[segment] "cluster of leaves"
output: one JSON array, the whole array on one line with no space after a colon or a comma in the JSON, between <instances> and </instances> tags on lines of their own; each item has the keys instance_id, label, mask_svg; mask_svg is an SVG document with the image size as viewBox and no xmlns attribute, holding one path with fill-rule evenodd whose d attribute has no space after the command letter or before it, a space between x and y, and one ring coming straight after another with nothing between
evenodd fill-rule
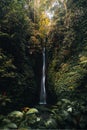
<instances>
[{"instance_id":1,"label":"cluster of leaves","mask_svg":"<svg viewBox=\"0 0 87 130\"><path fill-rule=\"evenodd\" d=\"M85 100L79 101L75 100L63 99L59 100L56 105L52 106L48 108L43 106L37 106L37 110L36 108L31 108L27 107L23 108L23 111L14 111L8 114L7 115L7 116L0 115L0 128L3 129L20 129L18 130L26 129L24 130L33 129L72 129L86 129L87 125L87 116L86 118L87 110L87 106L86 101L87 103L87 97Z\"/></svg>"},{"instance_id":2,"label":"cluster of leaves","mask_svg":"<svg viewBox=\"0 0 87 130\"><path fill-rule=\"evenodd\" d=\"M34 108L27 108L27 111L14 111L10 113L6 116L0 115L0 122L1 120L0 128L3 129L20 129L18 130L26 129L24 130L33 129L52 129L57 128L57 124L55 120L56 119L51 118L50 115L52 113L50 109L49 111L49 109L42 106L41 109L39 106L39 112L38 109Z\"/></svg>"},{"instance_id":3,"label":"cluster of leaves","mask_svg":"<svg viewBox=\"0 0 87 130\"><path fill-rule=\"evenodd\" d=\"M17 128L21 129L25 129L23 128L28 129L29 129L32 124L34 125L35 122L37 122L37 116L36 116L38 112L38 110L33 108L29 109L27 112L23 111L24 112L18 111L14 111L10 113L6 116L0 115L0 122L1 120L0 128L3 129L7 129L5 128L12 129L19 129Z\"/></svg>"},{"instance_id":4,"label":"cluster of leaves","mask_svg":"<svg viewBox=\"0 0 87 130\"><path fill-rule=\"evenodd\" d=\"M58 124L58 128L61 129L86 129L87 125L86 119L87 120L86 116L87 112L87 107L86 102L87 98L85 101L81 101L79 102L75 100L74 101L66 99L62 99L59 101L58 102L56 106L55 105L52 111L53 112L52 116L55 120L56 118L56 120Z\"/></svg>"}]
</instances>

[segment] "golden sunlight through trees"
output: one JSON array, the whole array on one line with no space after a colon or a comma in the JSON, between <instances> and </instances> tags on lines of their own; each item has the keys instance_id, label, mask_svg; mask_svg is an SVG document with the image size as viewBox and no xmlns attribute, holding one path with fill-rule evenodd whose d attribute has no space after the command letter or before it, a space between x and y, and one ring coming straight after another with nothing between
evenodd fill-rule
<instances>
[{"instance_id":1,"label":"golden sunlight through trees","mask_svg":"<svg viewBox=\"0 0 87 130\"><path fill-rule=\"evenodd\" d=\"M48 33L50 25L50 20L47 16L45 12L42 12L41 17L40 15L39 28L40 34L41 32L44 38L47 33Z\"/></svg>"}]
</instances>

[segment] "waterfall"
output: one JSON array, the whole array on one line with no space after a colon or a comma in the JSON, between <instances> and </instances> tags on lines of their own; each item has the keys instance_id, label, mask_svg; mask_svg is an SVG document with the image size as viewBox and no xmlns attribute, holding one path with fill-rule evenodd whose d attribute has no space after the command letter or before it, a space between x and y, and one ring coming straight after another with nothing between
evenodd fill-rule
<instances>
[{"instance_id":1,"label":"waterfall","mask_svg":"<svg viewBox=\"0 0 87 130\"><path fill-rule=\"evenodd\" d=\"M46 75L45 74L46 67L45 62L45 46L43 49L43 66L42 73L41 86L40 99L40 103L38 104L46 104L46 95L45 82Z\"/></svg>"}]
</instances>

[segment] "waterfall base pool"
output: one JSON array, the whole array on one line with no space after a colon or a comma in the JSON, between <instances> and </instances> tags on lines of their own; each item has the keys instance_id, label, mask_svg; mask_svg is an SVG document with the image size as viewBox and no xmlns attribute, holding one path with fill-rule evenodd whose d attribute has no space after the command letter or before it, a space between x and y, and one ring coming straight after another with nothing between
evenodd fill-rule
<instances>
[{"instance_id":1,"label":"waterfall base pool","mask_svg":"<svg viewBox=\"0 0 87 130\"><path fill-rule=\"evenodd\" d=\"M46 105L48 103L44 102L39 102L40 105Z\"/></svg>"}]
</instances>

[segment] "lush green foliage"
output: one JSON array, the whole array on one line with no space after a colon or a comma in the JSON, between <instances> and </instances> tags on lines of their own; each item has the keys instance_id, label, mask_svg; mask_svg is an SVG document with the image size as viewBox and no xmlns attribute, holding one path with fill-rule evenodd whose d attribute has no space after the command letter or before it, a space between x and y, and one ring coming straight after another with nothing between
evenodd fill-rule
<instances>
[{"instance_id":1,"label":"lush green foliage","mask_svg":"<svg viewBox=\"0 0 87 130\"><path fill-rule=\"evenodd\" d=\"M34 25L32 21L32 19L30 19L28 15L28 11L25 7L25 1L14 1L16 0L10 1L5 1L1 0L0 3L1 8L0 9L0 49L0 87L0 93L3 94L4 92L12 99L13 103L18 105L19 104L19 106L33 102L35 97L31 95L36 95L36 88L37 88L34 71L33 68L34 64L33 63L32 57L30 56L31 50L29 50L30 45L31 46L34 46L33 44L31 45L31 40L30 40L34 33ZM27 97L29 97L28 99L27 101Z\"/></svg>"},{"instance_id":2,"label":"lush green foliage","mask_svg":"<svg viewBox=\"0 0 87 130\"><path fill-rule=\"evenodd\" d=\"M87 99L84 101L79 100L81 101L77 102L79 101L73 101L66 99L60 99L62 100L58 101L56 105L50 107L50 109L46 107L42 106L37 106L37 110L36 108L27 108L29 107L23 108L23 111L14 111L10 113L6 116L0 115L0 123L1 121L0 128L3 129L7 129L5 128L12 129L27 129L25 130L32 129L86 129L87 125L86 120L87 122L87 116L86 118L87 110L87 103L86 105Z\"/></svg>"},{"instance_id":3,"label":"lush green foliage","mask_svg":"<svg viewBox=\"0 0 87 130\"><path fill-rule=\"evenodd\" d=\"M86 102L87 98L85 101L81 101L81 99L78 103L78 101L71 101L67 99L60 99L62 100L58 101L57 105L53 108L52 112L53 112L52 116L55 120L56 119L58 126L57 128L66 129L86 129L87 126L86 119L87 121L86 116L87 112L86 108L87 108Z\"/></svg>"},{"instance_id":4,"label":"lush green foliage","mask_svg":"<svg viewBox=\"0 0 87 130\"><path fill-rule=\"evenodd\" d=\"M77 97L79 97L80 98L82 94L84 98L84 96L87 91L86 92L87 86L87 80L86 82L87 74L87 49L86 51L87 45L87 39L86 34L87 30L86 21L87 20L86 13L87 10L85 5L86 1L85 0L83 1L80 0L77 2L70 0L72 1L62 2L64 3L60 2L61 6L57 7L55 11L55 15L54 19L55 25L53 25L52 29L49 34L49 44L48 48L49 60L48 79L48 83L49 89L53 89L53 87L55 92L58 97L58 100L62 96L63 98L66 97L74 99L75 95L72 94L76 94L76 98ZM61 7L62 5L62 9Z\"/></svg>"},{"instance_id":5,"label":"lush green foliage","mask_svg":"<svg viewBox=\"0 0 87 130\"><path fill-rule=\"evenodd\" d=\"M71 0L46 0L42 1L38 0L0 0L0 115L0 129L15 129L19 128L19 130L24 129L26 130L29 129L86 129L87 125L86 119L87 109L87 104L86 106L87 99L86 94L87 96L87 6L86 8L87 2L86 0L77 0L79 1ZM40 90L42 69L42 48L45 44L46 48L46 52L47 56L46 60L47 64L46 75L46 80L47 100L48 104L57 104L49 109L50 108L41 107L37 106L37 109L33 108L28 108L24 106L36 105L39 101ZM19 110L24 107L23 111L14 111L8 114L11 110Z\"/></svg>"}]
</instances>

